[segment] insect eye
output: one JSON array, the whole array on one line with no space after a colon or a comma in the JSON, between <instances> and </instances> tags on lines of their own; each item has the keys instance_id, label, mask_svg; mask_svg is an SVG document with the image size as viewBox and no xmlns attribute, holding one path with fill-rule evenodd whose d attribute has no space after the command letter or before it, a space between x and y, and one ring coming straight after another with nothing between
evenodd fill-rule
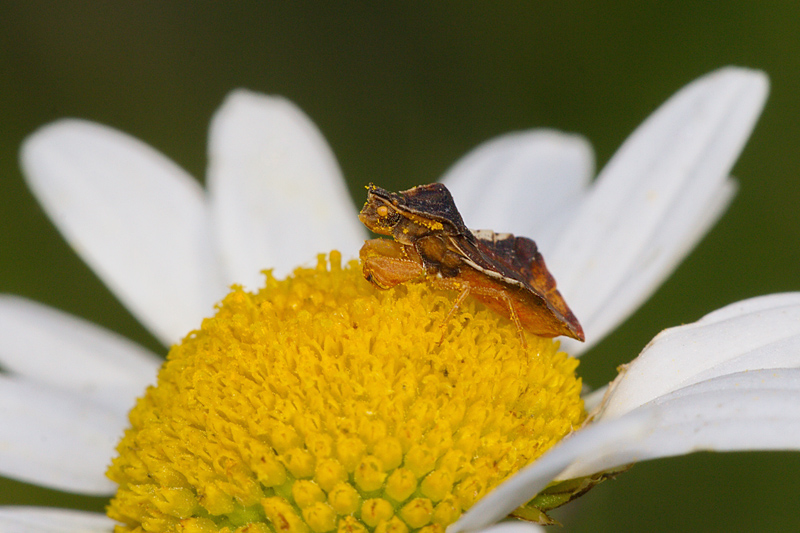
<instances>
[{"instance_id":1,"label":"insect eye","mask_svg":"<svg viewBox=\"0 0 800 533\"><path fill-rule=\"evenodd\" d=\"M382 217L386 217L389 213L389 208L384 205L380 205L376 210L378 216Z\"/></svg>"}]
</instances>

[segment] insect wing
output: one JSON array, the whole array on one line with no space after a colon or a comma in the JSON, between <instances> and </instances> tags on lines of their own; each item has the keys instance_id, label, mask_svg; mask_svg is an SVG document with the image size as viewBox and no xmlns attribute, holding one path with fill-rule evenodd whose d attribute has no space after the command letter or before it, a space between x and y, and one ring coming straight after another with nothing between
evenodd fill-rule
<instances>
[{"instance_id":1,"label":"insect wing","mask_svg":"<svg viewBox=\"0 0 800 533\"><path fill-rule=\"evenodd\" d=\"M514 286L520 286L541 298L552 317L565 326L574 338L584 340L584 335L581 326L557 289L555 279L550 273L534 241L525 237L519 237L509 234L497 234L490 230L473 231L477 248L482 254L484 261L493 267L496 272L504 277L507 284Z\"/></svg>"}]
</instances>

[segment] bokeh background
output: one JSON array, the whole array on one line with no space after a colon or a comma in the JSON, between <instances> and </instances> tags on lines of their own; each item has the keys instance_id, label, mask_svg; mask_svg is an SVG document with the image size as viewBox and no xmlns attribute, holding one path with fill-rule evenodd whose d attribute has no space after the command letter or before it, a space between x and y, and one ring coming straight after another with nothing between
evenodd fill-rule
<instances>
[{"instance_id":1,"label":"bokeh background","mask_svg":"<svg viewBox=\"0 0 800 533\"><path fill-rule=\"evenodd\" d=\"M600 385L613 377L617 366L631 359L661 328L692 321L722 305L761 293L800 290L800 2L698 3L625 0L609 3L579 2L351 2L53 2L25 0L0 5L0 292L24 295L109 327L163 354L164 350L128 313L61 239L25 186L16 159L21 140L40 125L65 116L83 117L124 130L154 146L203 181L208 120L229 90L238 87L289 97L312 117L335 151L357 205L363 200L363 185L371 180L393 189L433 181L455 160L482 141L511 130L546 127L584 134L594 145L599 169L626 137L650 113L677 89L700 75L727 64L761 68L771 76L772 90L765 112L734 171L742 187L726 216L645 306L620 329L582 359L580 370L587 384ZM701 454L640 464L616 480L605 483L557 514L569 531L800 531L800 453L761 453ZM102 510L105 500L66 495L5 480L0 485L0 504L49 504Z\"/></svg>"}]
</instances>

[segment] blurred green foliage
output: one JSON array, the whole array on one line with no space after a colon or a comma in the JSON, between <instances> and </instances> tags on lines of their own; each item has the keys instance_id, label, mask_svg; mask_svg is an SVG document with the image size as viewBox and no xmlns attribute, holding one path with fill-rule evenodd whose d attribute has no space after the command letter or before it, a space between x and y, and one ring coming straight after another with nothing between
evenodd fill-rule
<instances>
[{"instance_id":1,"label":"blurred green foliage","mask_svg":"<svg viewBox=\"0 0 800 533\"><path fill-rule=\"evenodd\" d=\"M417 2L383 3L341 2L47 2L38 0L0 4L0 291L24 295L102 324L162 353L163 349L126 311L59 237L25 186L16 159L21 140L42 124L66 116L87 118L127 131L162 151L203 181L208 120L227 92L238 86L288 97L305 110L321 129L337 155L357 204L369 180L395 189L435 180L450 164L480 142L507 131L543 126L582 133L594 144L599 168L634 128L672 93L698 76L729 63L763 69L772 77L772 91L764 115L734 171L741 189L728 214L639 313L582 360L581 371L587 384L600 385L613 377L616 366L630 360L660 328L694 320L718 306L759 294L800 289L800 182L797 178L800 165L800 3L731 1L723 4L624 0L617 2ZM558 515L570 531L800 531L797 490L800 454L786 453L703 454L646 463L599 487ZM43 503L101 509L103 500L66 496L11 482L0 484L0 503Z\"/></svg>"}]
</instances>

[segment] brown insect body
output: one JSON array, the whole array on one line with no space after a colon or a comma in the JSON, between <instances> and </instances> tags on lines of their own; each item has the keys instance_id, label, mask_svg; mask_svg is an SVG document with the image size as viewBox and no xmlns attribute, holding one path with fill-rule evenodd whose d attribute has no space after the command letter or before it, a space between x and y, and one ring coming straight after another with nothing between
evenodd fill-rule
<instances>
[{"instance_id":1,"label":"brown insect body","mask_svg":"<svg viewBox=\"0 0 800 533\"><path fill-rule=\"evenodd\" d=\"M365 277L378 287L386 289L409 280L425 276L438 287L461 291L451 315L467 295L472 296L500 314L514 321L517 327L541 336L565 335L583 341L584 336L582 328L556 288L556 284L534 242L528 238L496 233L488 230L472 231L466 227L447 188L440 184L430 184L395 193L370 185L367 200L358 218L375 233L394 237L394 241L375 239L366 241L360 252Z\"/></svg>"}]
</instances>

